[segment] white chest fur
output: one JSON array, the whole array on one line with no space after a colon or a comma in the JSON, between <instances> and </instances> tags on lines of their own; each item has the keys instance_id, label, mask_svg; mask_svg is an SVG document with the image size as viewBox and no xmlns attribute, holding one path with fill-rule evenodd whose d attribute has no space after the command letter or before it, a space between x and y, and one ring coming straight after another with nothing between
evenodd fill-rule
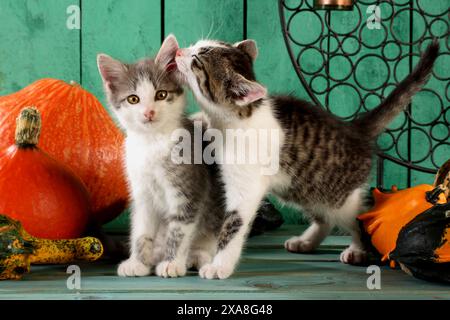
<instances>
[{"instance_id":1,"label":"white chest fur","mask_svg":"<svg viewBox=\"0 0 450 320\"><path fill-rule=\"evenodd\" d=\"M254 197L258 203L265 192L269 190L271 184L276 183L280 180L279 173L279 164L280 152L284 139L284 133L280 125L274 116L269 101L266 101L254 111L251 117L246 119L233 119L227 121L222 118L214 119L213 114L211 117L211 126L220 130L224 136L224 145L222 158L224 162L222 166L222 174L227 190L227 210L233 210L243 202ZM240 137L254 130L253 136L257 138L246 141L257 145L257 148L252 148L251 152L257 152L256 163L247 158L245 163L236 161L238 153L235 142L231 148L228 139L228 131L235 132L234 137ZM250 193L254 193L253 197ZM231 162L227 159L232 159Z\"/></svg>"},{"instance_id":2,"label":"white chest fur","mask_svg":"<svg viewBox=\"0 0 450 320\"><path fill-rule=\"evenodd\" d=\"M223 119L212 119L212 126L220 130L224 137L223 159L225 164L234 166L238 165L241 169L246 168L253 171L258 170L258 175L272 176L272 178L278 173L280 152L284 139L284 133L280 125L273 115L269 101L266 101L255 111L250 118L244 119L231 119L229 122ZM230 136L234 142L230 143ZM241 143L245 147L239 147ZM240 157L244 153L245 157Z\"/></svg>"},{"instance_id":3,"label":"white chest fur","mask_svg":"<svg viewBox=\"0 0 450 320\"><path fill-rule=\"evenodd\" d=\"M125 158L128 177L135 206L144 206L149 207L161 214L168 212L173 212L175 204L173 195L177 192L172 187L167 177L165 164L170 160L170 154L173 143L168 136L162 135L149 138L140 136L129 135L126 139L125 149L126 149Z\"/></svg>"}]
</instances>

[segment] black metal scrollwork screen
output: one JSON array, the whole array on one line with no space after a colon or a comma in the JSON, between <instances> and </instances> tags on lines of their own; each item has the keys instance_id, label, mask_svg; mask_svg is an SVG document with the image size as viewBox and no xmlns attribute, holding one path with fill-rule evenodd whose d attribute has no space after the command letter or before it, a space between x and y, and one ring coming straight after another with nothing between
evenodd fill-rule
<instances>
[{"instance_id":1,"label":"black metal scrollwork screen","mask_svg":"<svg viewBox=\"0 0 450 320\"><path fill-rule=\"evenodd\" d=\"M405 112L394 120L378 140L379 151L376 169L376 183L378 187L388 187L394 183L405 188L417 183L428 182L441 164L450 157L450 105L449 0L407 0L357 0L352 11L314 10L313 0L279 0L279 11L282 29L288 51L297 75L313 102L344 119L352 119L359 113L375 108L413 68L421 53L432 38L439 38L441 51L429 83L414 99Z\"/></svg>"}]
</instances>

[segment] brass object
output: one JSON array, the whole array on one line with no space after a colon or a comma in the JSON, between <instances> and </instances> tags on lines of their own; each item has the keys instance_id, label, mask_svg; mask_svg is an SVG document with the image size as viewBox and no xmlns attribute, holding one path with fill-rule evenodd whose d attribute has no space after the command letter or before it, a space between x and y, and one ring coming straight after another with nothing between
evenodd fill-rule
<instances>
[{"instance_id":1,"label":"brass object","mask_svg":"<svg viewBox=\"0 0 450 320\"><path fill-rule=\"evenodd\" d=\"M318 10L353 10L354 0L314 0L314 8Z\"/></svg>"}]
</instances>

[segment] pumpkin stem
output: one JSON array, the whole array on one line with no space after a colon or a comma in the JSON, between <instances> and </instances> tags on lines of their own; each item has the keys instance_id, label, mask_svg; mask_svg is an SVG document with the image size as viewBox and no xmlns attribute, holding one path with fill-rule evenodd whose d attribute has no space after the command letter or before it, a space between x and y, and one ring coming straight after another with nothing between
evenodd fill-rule
<instances>
[{"instance_id":1,"label":"pumpkin stem","mask_svg":"<svg viewBox=\"0 0 450 320\"><path fill-rule=\"evenodd\" d=\"M71 80L69 84L76 87L80 87L80 84L73 80Z\"/></svg>"},{"instance_id":2,"label":"pumpkin stem","mask_svg":"<svg viewBox=\"0 0 450 320\"><path fill-rule=\"evenodd\" d=\"M15 142L17 146L22 147L30 147L35 146L38 142L40 133L41 125L41 118L39 112L36 108L32 107L27 107L22 110L16 121Z\"/></svg>"}]
</instances>

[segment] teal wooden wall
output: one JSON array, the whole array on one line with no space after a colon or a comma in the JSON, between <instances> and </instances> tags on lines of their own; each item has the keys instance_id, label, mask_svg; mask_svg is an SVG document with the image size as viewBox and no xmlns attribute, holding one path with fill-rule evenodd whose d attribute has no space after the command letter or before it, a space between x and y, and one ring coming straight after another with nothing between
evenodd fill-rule
<instances>
[{"instance_id":1,"label":"teal wooden wall","mask_svg":"<svg viewBox=\"0 0 450 320\"><path fill-rule=\"evenodd\" d=\"M155 54L159 48L161 37L161 0L0 0L0 96L16 91L41 77L50 77L59 78L67 81L74 80L78 82L104 102L101 82L96 65L96 53L104 52L122 60L131 61ZM203 37L219 38L231 42L243 40L243 25L244 5L242 0L166 0L164 7L164 34L174 33L178 38L181 45L188 45ZM256 67L259 78L273 90L294 92L301 96L305 95L293 70L285 48L280 29L276 0L248 0L248 37L256 39L262 49ZM66 21L69 16L66 11L70 5L81 5L82 19L81 30L69 30L66 26ZM265 46L271 50L264 50Z\"/></svg>"},{"instance_id":2,"label":"teal wooden wall","mask_svg":"<svg viewBox=\"0 0 450 320\"><path fill-rule=\"evenodd\" d=\"M36 80L44 77L58 78L67 81L74 80L98 97L101 102L105 103L101 82L96 65L96 54L103 52L123 60L131 62L144 56L154 55L158 49L163 35L174 33L183 47L203 37L217 38L231 42L243 40L244 32L259 43L260 53L255 66L258 79L273 92L293 93L302 98L307 98L306 92L302 87L294 71L283 40L278 13L278 5L276 0L247 0L245 9L243 0L40 0L0 0L0 95L5 95L16 91ZM71 4L81 6L81 29L70 30L65 26L69 15L66 11ZM386 163L388 182L404 185L405 172L397 165ZM431 176L415 173L413 183L430 182ZM299 218L288 209L282 209L289 222L297 222ZM346 15L336 15L335 23L347 23ZM307 33L313 22L306 19L300 27L304 27ZM446 1L430 1L428 5L439 7ZM197 109L191 97L189 107L191 111ZM247 23L244 27L244 14L247 14ZM343 105L347 104L344 96Z\"/></svg>"}]
</instances>

